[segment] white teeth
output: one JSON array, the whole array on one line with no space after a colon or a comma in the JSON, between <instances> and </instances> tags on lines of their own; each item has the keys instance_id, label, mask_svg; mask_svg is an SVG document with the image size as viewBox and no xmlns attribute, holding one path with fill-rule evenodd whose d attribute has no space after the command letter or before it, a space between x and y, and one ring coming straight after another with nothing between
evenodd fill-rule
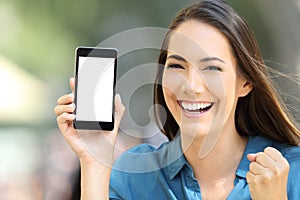
<instances>
[{"instance_id":1,"label":"white teeth","mask_svg":"<svg viewBox=\"0 0 300 200\"><path fill-rule=\"evenodd\" d=\"M200 106L201 109L203 109L209 106L210 105L207 105L203 103L201 103Z\"/></svg>"},{"instance_id":2,"label":"white teeth","mask_svg":"<svg viewBox=\"0 0 300 200\"><path fill-rule=\"evenodd\" d=\"M181 104L184 109L187 110L196 111L194 110L204 109L212 105L212 103L192 103L182 102Z\"/></svg>"},{"instance_id":3,"label":"white teeth","mask_svg":"<svg viewBox=\"0 0 300 200\"><path fill-rule=\"evenodd\" d=\"M197 106L198 108L197 104L194 103L192 109L193 110L197 110Z\"/></svg>"}]
</instances>

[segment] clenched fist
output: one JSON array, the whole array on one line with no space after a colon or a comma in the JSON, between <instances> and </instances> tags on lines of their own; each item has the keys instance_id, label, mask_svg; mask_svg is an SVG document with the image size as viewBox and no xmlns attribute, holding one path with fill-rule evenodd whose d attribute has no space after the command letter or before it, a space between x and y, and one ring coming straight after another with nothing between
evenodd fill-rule
<instances>
[{"instance_id":1,"label":"clenched fist","mask_svg":"<svg viewBox=\"0 0 300 200\"><path fill-rule=\"evenodd\" d=\"M250 162L249 171L246 176L247 181L249 186L250 193L253 200L287 200L287 185L289 169L289 164L288 162L277 149L270 147L264 148L264 152L260 152L255 154L248 154L247 157Z\"/></svg>"}]
</instances>

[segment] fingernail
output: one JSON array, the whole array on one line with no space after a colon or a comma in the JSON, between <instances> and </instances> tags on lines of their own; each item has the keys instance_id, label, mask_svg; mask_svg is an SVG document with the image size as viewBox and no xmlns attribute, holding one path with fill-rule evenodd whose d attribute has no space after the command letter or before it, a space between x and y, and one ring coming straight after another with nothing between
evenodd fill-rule
<instances>
[{"instance_id":1,"label":"fingernail","mask_svg":"<svg viewBox=\"0 0 300 200\"><path fill-rule=\"evenodd\" d=\"M115 97L117 102L118 101L121 103L122 102L120 94L117 93Z\"/></svg>"},{"instance_id":2,"label":"fingernail","mask_svg":"<svg viewBox=\"0 0 300 200\"><path fill-rule=\"evenodd\" d=\"M258 154L254 153L251 153L247 154L247 159L252 162L256 160L256 155Z\"/></svg>"}]
</instances>

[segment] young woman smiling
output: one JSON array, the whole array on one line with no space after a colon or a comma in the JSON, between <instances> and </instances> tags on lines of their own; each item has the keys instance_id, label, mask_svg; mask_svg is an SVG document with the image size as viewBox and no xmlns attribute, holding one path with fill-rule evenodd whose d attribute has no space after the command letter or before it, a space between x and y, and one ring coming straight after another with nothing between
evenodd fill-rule
<instances>
[{"instance_id":1,"label":"young woman smiling","mask_svg":"<svg viewBox=\"0 0 300 200\"><path fill-rule=\"evenodd\" d=\"M156 148L146 144L140 145L124 153L114 164L112 168L106 163L112 164L114 147L119 123L125 109L121 102L120 97L116 95L116 126L114 131L94 133L103 140L99 148L105 162L100 162L90 155L80 141L80 133L72 128L73 112L73 102L72 95L65 95L59 98L55 111L59 128L67 141L80 159L82 180L82 199L223 199L281 199L297 199L300 195L300 190L296 188L300 178L300 149L298 145L300 140L300 133L285 110L272 85L254 36L246 23L228 4L220 0L208 0L194 4L180 12L171 24L162 45L154 93L154 103L163 106L156 109L157 123L170 141ZM71 89L74 90L74 82L71 78Z\"/></svg>"}]
</instances>

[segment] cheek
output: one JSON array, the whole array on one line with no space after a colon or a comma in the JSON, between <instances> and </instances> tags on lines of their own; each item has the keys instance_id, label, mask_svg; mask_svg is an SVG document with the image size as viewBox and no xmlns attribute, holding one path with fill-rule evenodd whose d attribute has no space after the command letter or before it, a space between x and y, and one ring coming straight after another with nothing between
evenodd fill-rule
<instances>
[{"instance_id":1,"label":"cheek","mask_svg":"<svg viewBox=\"0 0 300 200\"><path fill-rule=\"evenodd\" d=\"M164 96L166 103L170 110L171 112L171 103L175 100L173 99L177 99L175 93L176 89L178 88L178 84L176 82L176 78L169 73L164 73L162 81L163 91Z\"/></svg>"},{"instance_id":2,"label":"cheek","mask_svg":"<svg viewBox=\"0 0 300 200\"><path fill-rule=\"evenodd\" d=\"M217 99L212 99L214 102L214 100L218 101L224 99L226 96L226 90L225 85L226 80L223 79L225 78L219 75L203 75L203 80L204 78L205 83L210 95L211 95L211 98L215 98Z\"/></svg>"},{"instance_id":3,"label":"cheek","mask_svg":"<svg viewBox=\"0 0 300 200\"><path fill-rule=\"evenodd\" d=\"M180 121L181 116L180 113L180 109L177 107L179 106L177 102L177 98L174 92L167 87L163 87L163 93L166 104L168 109L171 113L175 120L178 124L181 124L181 119Z\"/></svg>"},{"instance_id":4,"label":"cheek","mask_svg":"<svg viewBox=\"0 0 300 200\"><path fill-rule=\"evenodd\" d=\"M173 71L165 70L164 74L163 75L162 82L163 88L165 88L173 93L179 89L184 79L179 73Z\"/></svg>"},{"instance_id":5,"label":"cheek","mask_svg":"<svg viewBox=\"0 0 300 200\"><path fill-rule=\"evenodd\" d=\"M219 120L226 120L233 112L235 108L237 98L236 93L236 81L234 77L224 75L222 76L218 75L220 76L216 76L206 77L206 79L207 85L211 95L218 103L217 105L218 107L217 111Z\"/></svg>"},{"instance_id":6,"label":"cheek","mask_svg":"<svg viewBox=\"0 0 300 200\"><path fill-rule=\"evenodd\" d=\"M163 76L162 83L163 93L165 101L169 110L170 111L177 122L178 123L179 123L180 115L180 109L178 109L178 105L177 101L180 97L179 98L180 89L182 82L183 78L177 73L171 72L165 72Z\"/></svg>"},{"instance_id":7,"label":"cheek","mask_svg":"<svg viewBox=\"0 0 300 200\"><path fill-rule=\"evenodd\" d=\"M182 85L184 80L185 80L183 76L179 73L175 71L171 70L165 70L162 80L163 91L166 102L172 100L181 98L179 97L181 90Z\"/></svg>"},{"instance_id":8,"label":"cheek","mask_svg":"<svg viewBox=\"0 0 300 200\"><path fill-rule=\"evenodd\" d=\"M224 105L225 113L224 113L227 119L230 116L234 117L234 113L236 105L236 104L238 97L236 94L237 94L236 79L233 77L230 78L226 77L223 80L224 98L223 96L224 101Z\"/></svg>"},{"instance_id":9,"label":"cheek","mask_svg":"<svg viewBox=\"0 0 300 200\"><path fill-rule=\"evenodd\" d=\"M165 101L167 105L167 106L173 115L174 108L175 106L176 96L173 91L166 87L163 87L163 93Z\"/></svg>"}]
</instances>

